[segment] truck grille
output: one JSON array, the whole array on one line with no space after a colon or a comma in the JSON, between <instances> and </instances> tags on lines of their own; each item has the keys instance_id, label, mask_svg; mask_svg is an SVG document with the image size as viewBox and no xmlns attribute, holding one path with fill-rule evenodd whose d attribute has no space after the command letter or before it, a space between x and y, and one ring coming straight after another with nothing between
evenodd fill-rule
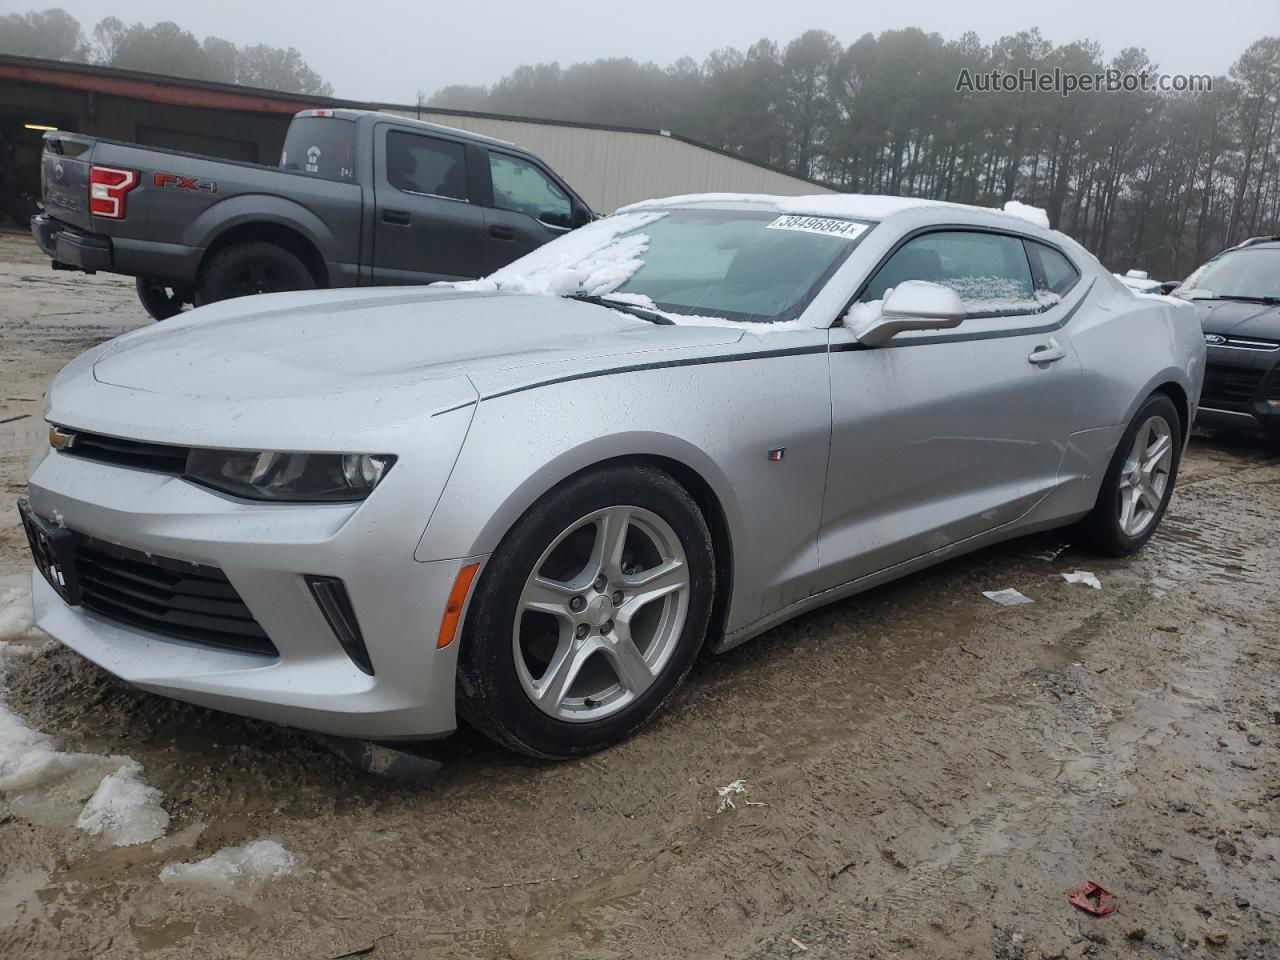
<instances>
[{"instance_id":1,"label":"truck grille","mask_svg":"<svg viewBox=\"0 0 1280 960\"><path fill-rule=\"evenodd\" d=\"M66 431L74 434L74 442L64 449L65 453L82 458L126 467L156 471L179 476L184 472L189 449L182 446L124 439L70 429Z\"/></svg>"},{"instance_id":2,"label":"truck grille","mask_svg":"<svg viewBox=\"0 0 1280 960\"><path fill-rule=\"evenodd\" d=\"M81 535L76 542L76 565L84 606L97 614L154 632L198 644L276 657L279 653L229 581L218 568L153 556Z\"/></svg>"},{"instance_id":3,"label":"truck grille","mask_svg":"<svg viewBox=\"0 0 1280 960\"><path fill-rule=\"evenodd\" d=\"M1221 407L1241 407L1250 404L1264 374L1264 371L1241 368L1216 368L1210 367L1206 372L1202 393L1201 404L1210 408Z\"/></svg>"}]
</instances>

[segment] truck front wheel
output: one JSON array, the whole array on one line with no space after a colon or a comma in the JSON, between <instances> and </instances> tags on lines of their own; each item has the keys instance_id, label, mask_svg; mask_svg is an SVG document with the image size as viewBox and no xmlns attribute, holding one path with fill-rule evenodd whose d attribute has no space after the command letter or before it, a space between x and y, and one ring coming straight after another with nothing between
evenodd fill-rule
<instances>
[{"instance_id":1,"label":"truck front wheel","mask_svg":"<svg viewBox=\"0 0 1280 960\"><path fill-rule=\"evenodd\" d=\"M314 289L317 285L313 276L301 259L287 249L269 242L249 242L231 246L217 252L204 265L196 291L196 306L259 293Z\"/></svg>"},{"instance_id":2,"label":"truck front wheel","mask_svg":"<svg viewBox=\"0 0 1280 960\"><path fill-rule=\"evenodd\" d=\"M190 303L192 299L190 288L176 287L163 280L152 277L140 276L136 278L136 287L139 300L148 314L157 321L167 320L181 312L185 304Z\"/></svg>"}]
</instances>

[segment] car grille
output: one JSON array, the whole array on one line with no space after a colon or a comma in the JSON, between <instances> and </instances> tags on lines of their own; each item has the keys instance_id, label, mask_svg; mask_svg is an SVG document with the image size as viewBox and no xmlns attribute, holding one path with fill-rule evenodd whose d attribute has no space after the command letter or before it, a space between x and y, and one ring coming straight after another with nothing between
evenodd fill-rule
<instances>
[{"instance_id":1,"label":"car grille","mask_svg":"<svg viewBox=\"0 0 1280 960\"><path fill-rule=\"evenodd\" d=\"M81 432L73 430L66 431L74 434L74 441L70 446L62 449L68 454L86 459L128 467L151 470L179 476L184 472L188 453L188 447L116 438L99 434Z\"/></svg>"},{"instance_id":2,"label":"car grille","mask_svg":"<svg viewBox=\"0 0 1280 960\"><path fill-rule=\"evenodd\" d=\"M203 645L272 656L279 653L221 569L154 556L84 536L77 538L75 554L83 606L97 614L157 633Z\"/></svg>"},{"instance_id":3,"label":"car grille","mask_svg":"<svg viewBox=\"0 0 1280 960\"><path fill-rule=\"evenodd\" d=\"M1241 368L1218 368L1210 367L1206 372L1200 404L1212 408L1221 406L1236 407L1245 406L1250 403L1266 371Z\"/></svg>"}]
</instances>

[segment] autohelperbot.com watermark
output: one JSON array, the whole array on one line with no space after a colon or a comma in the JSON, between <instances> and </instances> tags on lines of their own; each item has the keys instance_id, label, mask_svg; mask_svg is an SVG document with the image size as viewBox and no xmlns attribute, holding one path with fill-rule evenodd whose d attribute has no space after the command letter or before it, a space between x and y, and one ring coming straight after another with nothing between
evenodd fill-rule
<instances>
[{"instance_id":1,"label":"autohelperbot.com watermark","mask_svg":"<svg viewBox=\"0 0 1280 960\"><path fill-rule=\"evenodd\" d=\"M992 93L1055 93L1066 98L1076 93L1157 92L1210 92L1213 88L1213 76L1201 74L1167 74L1144 71L1132 72L1115 68L1093 73L1077 73L1055 68L1035 68L972 70L966 67L961 70L956 81L955 92Z\"/></svg>"}]
</instances>

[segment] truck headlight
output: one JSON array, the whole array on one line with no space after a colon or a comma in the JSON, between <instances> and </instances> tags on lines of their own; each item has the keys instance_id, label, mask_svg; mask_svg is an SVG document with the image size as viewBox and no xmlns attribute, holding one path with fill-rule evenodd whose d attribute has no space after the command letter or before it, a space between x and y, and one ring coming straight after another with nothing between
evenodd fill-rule
<instances>
[{"instance_id":1,"label":"truck headlight","mask_svg":"<svg viewBox=\"0 0 1280 960\"><path fill-rule=\"evenodd\" d=\"M351 502L365 499L395 462L395 456L367 454L295 453L191 449L183 476L190 481L246 499L282 502Z\"/></svg>"}]
</instances>

